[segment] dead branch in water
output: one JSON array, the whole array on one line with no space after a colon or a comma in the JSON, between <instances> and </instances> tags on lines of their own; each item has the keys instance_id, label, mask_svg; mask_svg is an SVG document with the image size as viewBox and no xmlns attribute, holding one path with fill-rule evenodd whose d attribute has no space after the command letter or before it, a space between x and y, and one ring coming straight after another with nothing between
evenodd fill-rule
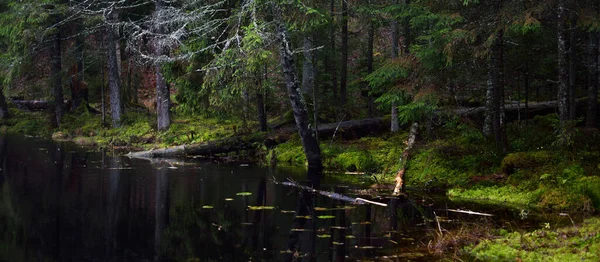
<instances>
[{"instance_id":1,"label":"dead branch in water","mask_svg":"<svg viewBox=\"0 0 600 262\"><path fill-rule=\"evenodd\" d=\"M311 187L302 185L290 179L285 182L277 182L274 178L272 183L288 186L294 187L314 193L317 193L324 196L337 200L348 202L355 204L372 204L380 206L387 207L387 204L369 200L361 198L355 198L332 192L323 190L318 190Z\"/></svg>"}]
</instances>

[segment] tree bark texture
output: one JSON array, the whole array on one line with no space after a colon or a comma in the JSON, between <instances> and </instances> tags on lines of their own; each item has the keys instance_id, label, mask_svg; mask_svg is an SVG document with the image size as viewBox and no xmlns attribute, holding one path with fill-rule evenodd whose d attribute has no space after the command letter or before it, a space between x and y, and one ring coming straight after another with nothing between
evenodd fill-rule
<instances>
[{"instance_id":1,"label":"tree bark texture","mask_svg":"<svg viewBox=\"0 0 600 262\"><path fill-rule=\"evenodd\" d=\"M60 27L58 27L56 32L54 36L53 35L52 48L51 71L52 75L53 97L54 97L53 104L54 104L53 119L53 125L59 127L64 113L62 82L62 74L61 55L62 57L61 48L61 40ZM56 14L55 21L57 24L61 21L61 17Z\"/></svg>"},{"instance_id":2,"label":"tree bark texture","mask_svg":"<svg viewBox=\"0 0 600 262\"><path fill-rule=\"evenodd\" d=\"M313 38L309 33L305 33L303 40L303 51L304 59L303 63L302 80L302 92L306 95L311 94L314 87L315 70L313 62Z\"/></svg>"},{"instance_id":3,"label":"tree bark texture","mask_svg":"<svg viewBox=\"0 0 600 262\"><path fill-rule=\"evenodd\" d=\"M170 114L169 110L170 106L170 92L168 84L166 82L162 73L162 67L159 62L155 65L156 75L156 82L157 110L157 127L159 131L163 131L168 129L170 125ZM156 56L159 57L163 55L164 51L157 38L155 44L155 48ZM160 13L164 7L164 2L160 0L156 2L155 11L160 16ZM161 18L159 17L159 22L160 23ZM163 30L159 29L159 33Z\"/></svg>"},{"instance_id":4,"label":"tree bark texture","mask_svg":"<svg viewBox=\"0 0 600 262\"><path fill-rule=\"evenodd\" d=\"M113 127L121 127L122 107L119 72L119 65L117 61L117 43L118 39L117 34L117 26L115 25L117 17L117 10L113 10L108 15L107 19L109 21L107 30L108 36L107 47L108 79L110 104L112 123Z\"/></svg>"},{"instance_id":5,"label":"tree bark texture","mask_svg":"<svg viewBox=\"0 0 600 262\"><path fill-rule=\"evenodd\" d=\"M596 32L590 32L589 35L590 38L589 43L589 47L590 53L588 56L588 60L589 81L587 93L588 96L587 101L586 127L594 128L598 127L598 96L599 76L599 72L598 68L599 64L599 51L600 47L599 43L600 33Z\"/></svg>"},{"instance_id":6,"label":"tree bark texture","mask_svg":"<svg viewBox=\"0 0 600 262\"><path fill-rule=\"evenodd\" d=\"M503 65L503 39L504 33L502 29L495 33L495 39L490 49L488 76L486 99L486 111L483 130L484 134L489 137L493 137L498 147L502 148L504 144L504 96Z\"/></svg>"},{"instance_id":7,"label":"tree bark texture","mask_svg":"<svg viewBox=\"0 0 600 262\"><path fill-rule=\"evenodd\" d=\"M399 34L398 23L395 18L392 18L391 27L391 58L394 59L398 58L399 46ZM394 102L392 102L391 107L391 124L390 131L395 132L399 131L399 127L398 110L397 106L399 106ZM398 5L398 0L394 0L394 4Z\"/></svg>"},{"instance_id":8,"label":"tree bark texture","mask_svg":"<svg viewBox=\"0 0 600 262\"><path fill-rule=\"evenodd\" d=\"M576 37L577 27L576 29L577 18L575 12L570 12L569 31L569 87L568 92L569 114L569 120L574 120L576 117L576 66L577 56L576 47L577 49L576 41Z\"/></svg>"},{"instance_id":9,"label":"tree bark texture","mask_svg":"<svg viewBox=\"0 0 600 262\"><path fill-rule=\"evenodd\" d=\"M347 100L347 84L348 78L347 80L348 66L348 54L349 50L348 41L348 19L349 15L348 10L348 0L341 0L342 8L342 18L341 23L342 21L341 44L341 61L340 90L340 101L343 108L346 104Z\"/></svg>"},{"instance_id":10,"label":"tree bark texture","mask_svg":"<svg viewBox=\"0 0 600 262\"><path fill-rule=\"evenodd\" d=\"M292 107L296 124L302 143L305 155L308 162L309 168L322 168L321 151L315 135L310 126L306 102L302 99L300 87L290 41L287 29L285 26L280 7L275 3L272 4L277 37L280 45L280 60L285 79L287 90Z\"/></svg>"},{"instance_id":11,"label":"tree bark texture","mask_svg":"<svg viewBox=\"0 0 600 262\"><path fill-rule=\"evenodd\" d=\"M558 0L558 29L557 33L558 53L558 92L557 96L559 105L559 116L561 127L565 127L569 119L568 94L569 81L568 55L567 34L566 21L568 17L568 13L566 9L566 0Z\"/></svg>"}]
</instances>

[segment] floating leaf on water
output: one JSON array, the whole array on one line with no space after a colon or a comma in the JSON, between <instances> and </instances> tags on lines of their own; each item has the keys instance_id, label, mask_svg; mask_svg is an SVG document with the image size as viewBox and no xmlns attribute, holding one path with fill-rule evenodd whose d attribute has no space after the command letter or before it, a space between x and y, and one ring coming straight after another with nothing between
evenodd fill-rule
<instances>
[{"instance_id":1,"label":"floating leaf on water","mask_svg":"<svg viewBox=\"0 0 600 262\"><path fill-rule=\"evenodd\" d=\"M271 210L276 208L273 206L248 206L249 210Z\"/></svg>"},{"instance_id":2,"label":"floating leaf on water","mask_svg":"<svg viewBox=\"0 0 600 262\"><path fill-rule=\"evenodd\" d=\"M254 224L252 223L241 223L241 225L248 226L250 226Z\"/></svg>"},{"instance_id":3,"label":"floating leaf on water","mask_svg":"<svg viewBox=\"0 0 600 262\"><path fill-rule=\"evenodd\" d=\"M311 230L299 228L294 228L296 229L291 229L291 231L300 232L310 232Z\"/></svg>"},{"instance_id":4,"label":"floating leaf on water","mask_svg":"<svg viewBox=\"0 0 600 262\"><path fill-rule=\"evenodd\" d=\"M281 250L280 253L283 254L294 254L295 252L291 250Z\"/></svg>"},{"instance_id":5,"label":"floating leaf on water","mask_svg":"<svg viewBox=\"0 0 600 262\"><path fill-rule=\"evenodd\" d=\"M413 241L416 239L412 238L403 238L400 240L405 241Z\"/></svg>"},{"instance_id":6,"label":"floating leaf on water","mask_svg":"<svg viewBox=\"0 0 600 262\"><path fill-rule=\"evenodd\" d=\"M296 216L296 218L305 219L312 219L312 217L310 216Z\"/></svg>"},{"instance_id":7,"label":"floating leaf on water","mask_svg":"<svg viewBox=\"0 0 600 262\"><path fill-rule=\"evenodd\" d=\"M319 219L334 219L335 217L336 216L328 215L324 215L322 216L318 216Z\"/></svg>"},{"instance_id":8,"label":"floating leaf on water","mask_svg":"<svg viewBox=\"0 0 600 262\"><path fill-rule=\"evenodd\" d=\"M250 192L239 192L235 194L238 196L249 196L253 194Z\"/></svg>"},{"instance_id":9,"label":"floating leaf on water","mask_svg":"<svg viewBox=\"0 0 600 262\"><path fill-rule=\"evenodd\" d=\"M333 245L341 245L339 246L344 245L344 243L338 242L332 242Z\"/></svg>"},{"instance_id":10,"label":"floating leaf on water","mask_svg":"<svg viewBox=\"0 0 600 262\"><path fill-rule=\"evenodd\" d=\"M345 237L349 239L352 239L357 238L355 236L351 235L346 235Z\"/></svg>"},{"instance_id":11,"label":"floating leaf on water","mask_svg":"<svg viewBox=\"0 0 600 262\"><path fill-rule=\"evenodd\" d=\"M356 248L363 249L375 249L379 247L371 246L361 246Z\"/></svg>"},{"instance_id":12,"label":"floating leaf on water","mask_svg":"<svg viewBox=\"0 0 600 262\"><path fill-rule=\"evenodd\" d=\"M205 209L213 209L213 206L207 205L206 205L201 208Z\"/></svg>"},{"instance_id":13,"label":"floating leaf on water","mask_svg":"<svg viewBox=\"0 0 600 262\"><path fill-rule=\"evenodd\" d=\"M344 230L348 228L345 227L335 226L331 226L331 230L332 229Z\"/></svg>"},{"instance_id":14,"label":"floating leaf on water","mask_svg":"<svg viewBox=\"0 0 600 262\"><path fill-rule=\"evenodd\" d=\"M317 235L318 238L329 238L332 236L328 234L324 234L322 235Z\"/></svg>"},{"instance_id":15,"label":"floating leaf on water","mask_svg":"<svg viewBox=\"0 0 600 262\"><path fill-rule=\"evenodd\" d=\"M369 225L372 223L369 221L364 221L359 223L362 225Z\"/></svg>"},{"instance_id":16,"label":"floating leaf on water","mask_svg":"<svg viewBox=\"0 0 600 262\"><path fill-rule=\"evenodd\" d=\"M231 198L225 198L225 201L232 201L235 199Z\"/></svg>"},{"instance_id":17,"label":"floating leaf on water","mask_svg":"<svg viewBox=\"0 0 600 262\"><path fill-rule=\"evenodd\" d=\"M295 213L295 211L289 210L281 210L281 213L287 213L285 214L290 213Z\"/></svg>"},{"instance_id":18,"label":"floating leaf on water","mask_svg":"<svg viewBox=\"0 0 600 262\"><path fill-rule=\"evenodd\" d=\"M314 210L317 211L326 211L329 209L327 208L319 207L315 207Z\"/></svg>"},{"instance_id":19,"label":"floating leaf on water","mask_svg":"<svg viewBox=\"0 0 600 262\"><path fill-rule=\"evenodd\" d=\"M171 169L178 169L178 167L172 166L167 168Z\"/></svg>"}]
</instances>

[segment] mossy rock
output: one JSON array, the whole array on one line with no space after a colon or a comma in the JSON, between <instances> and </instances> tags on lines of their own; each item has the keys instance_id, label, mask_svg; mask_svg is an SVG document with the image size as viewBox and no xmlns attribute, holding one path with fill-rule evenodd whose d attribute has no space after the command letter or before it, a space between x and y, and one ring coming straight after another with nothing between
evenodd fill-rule
<instances>
[{"instance_id":1,"label":"mossy rock","mask_svg":"<svg viewBox=\"0 0 600 262\"><path fill-rule=\"evenodd\" d=\"M518 169L534 170L539 167L553 162L556 158L551 152L547 151L537 151L533 152L518 152L509 154L502 160L501 164L501 168L504 173L508 175L512 174Z\"/></svg>"}]
</instances>

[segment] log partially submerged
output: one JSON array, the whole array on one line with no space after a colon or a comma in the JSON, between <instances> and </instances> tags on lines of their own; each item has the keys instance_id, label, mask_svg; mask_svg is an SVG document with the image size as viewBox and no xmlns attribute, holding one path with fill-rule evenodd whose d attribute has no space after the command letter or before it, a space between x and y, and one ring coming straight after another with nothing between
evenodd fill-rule
<instances>
[{"instance_id":1,"label":"log partially submerged","mask_svg":"<svg viewBox=\"0 0 600 262\"><path fill-rule=\"evenodd\" d=\"M177 146L173 147L136 152L130 152L127 156L134 158L163 158L193 156L212 156L219 154L238 151L253 150L263 146L270 148L278 144L286 142L293 134L297 132L295 128L288 128L277 131L277 133L261 133L249 135L226 138L219 140L195 144ZM356 138L372 134L377 134L386 130L383 118L370 118L372 119L355 120L345 121L341 123L333 123L320 125L318 131L320 136L329 136L333 134L337 128L339 133L343 133L343 136Z\"/></svg>"}]
</instances>

